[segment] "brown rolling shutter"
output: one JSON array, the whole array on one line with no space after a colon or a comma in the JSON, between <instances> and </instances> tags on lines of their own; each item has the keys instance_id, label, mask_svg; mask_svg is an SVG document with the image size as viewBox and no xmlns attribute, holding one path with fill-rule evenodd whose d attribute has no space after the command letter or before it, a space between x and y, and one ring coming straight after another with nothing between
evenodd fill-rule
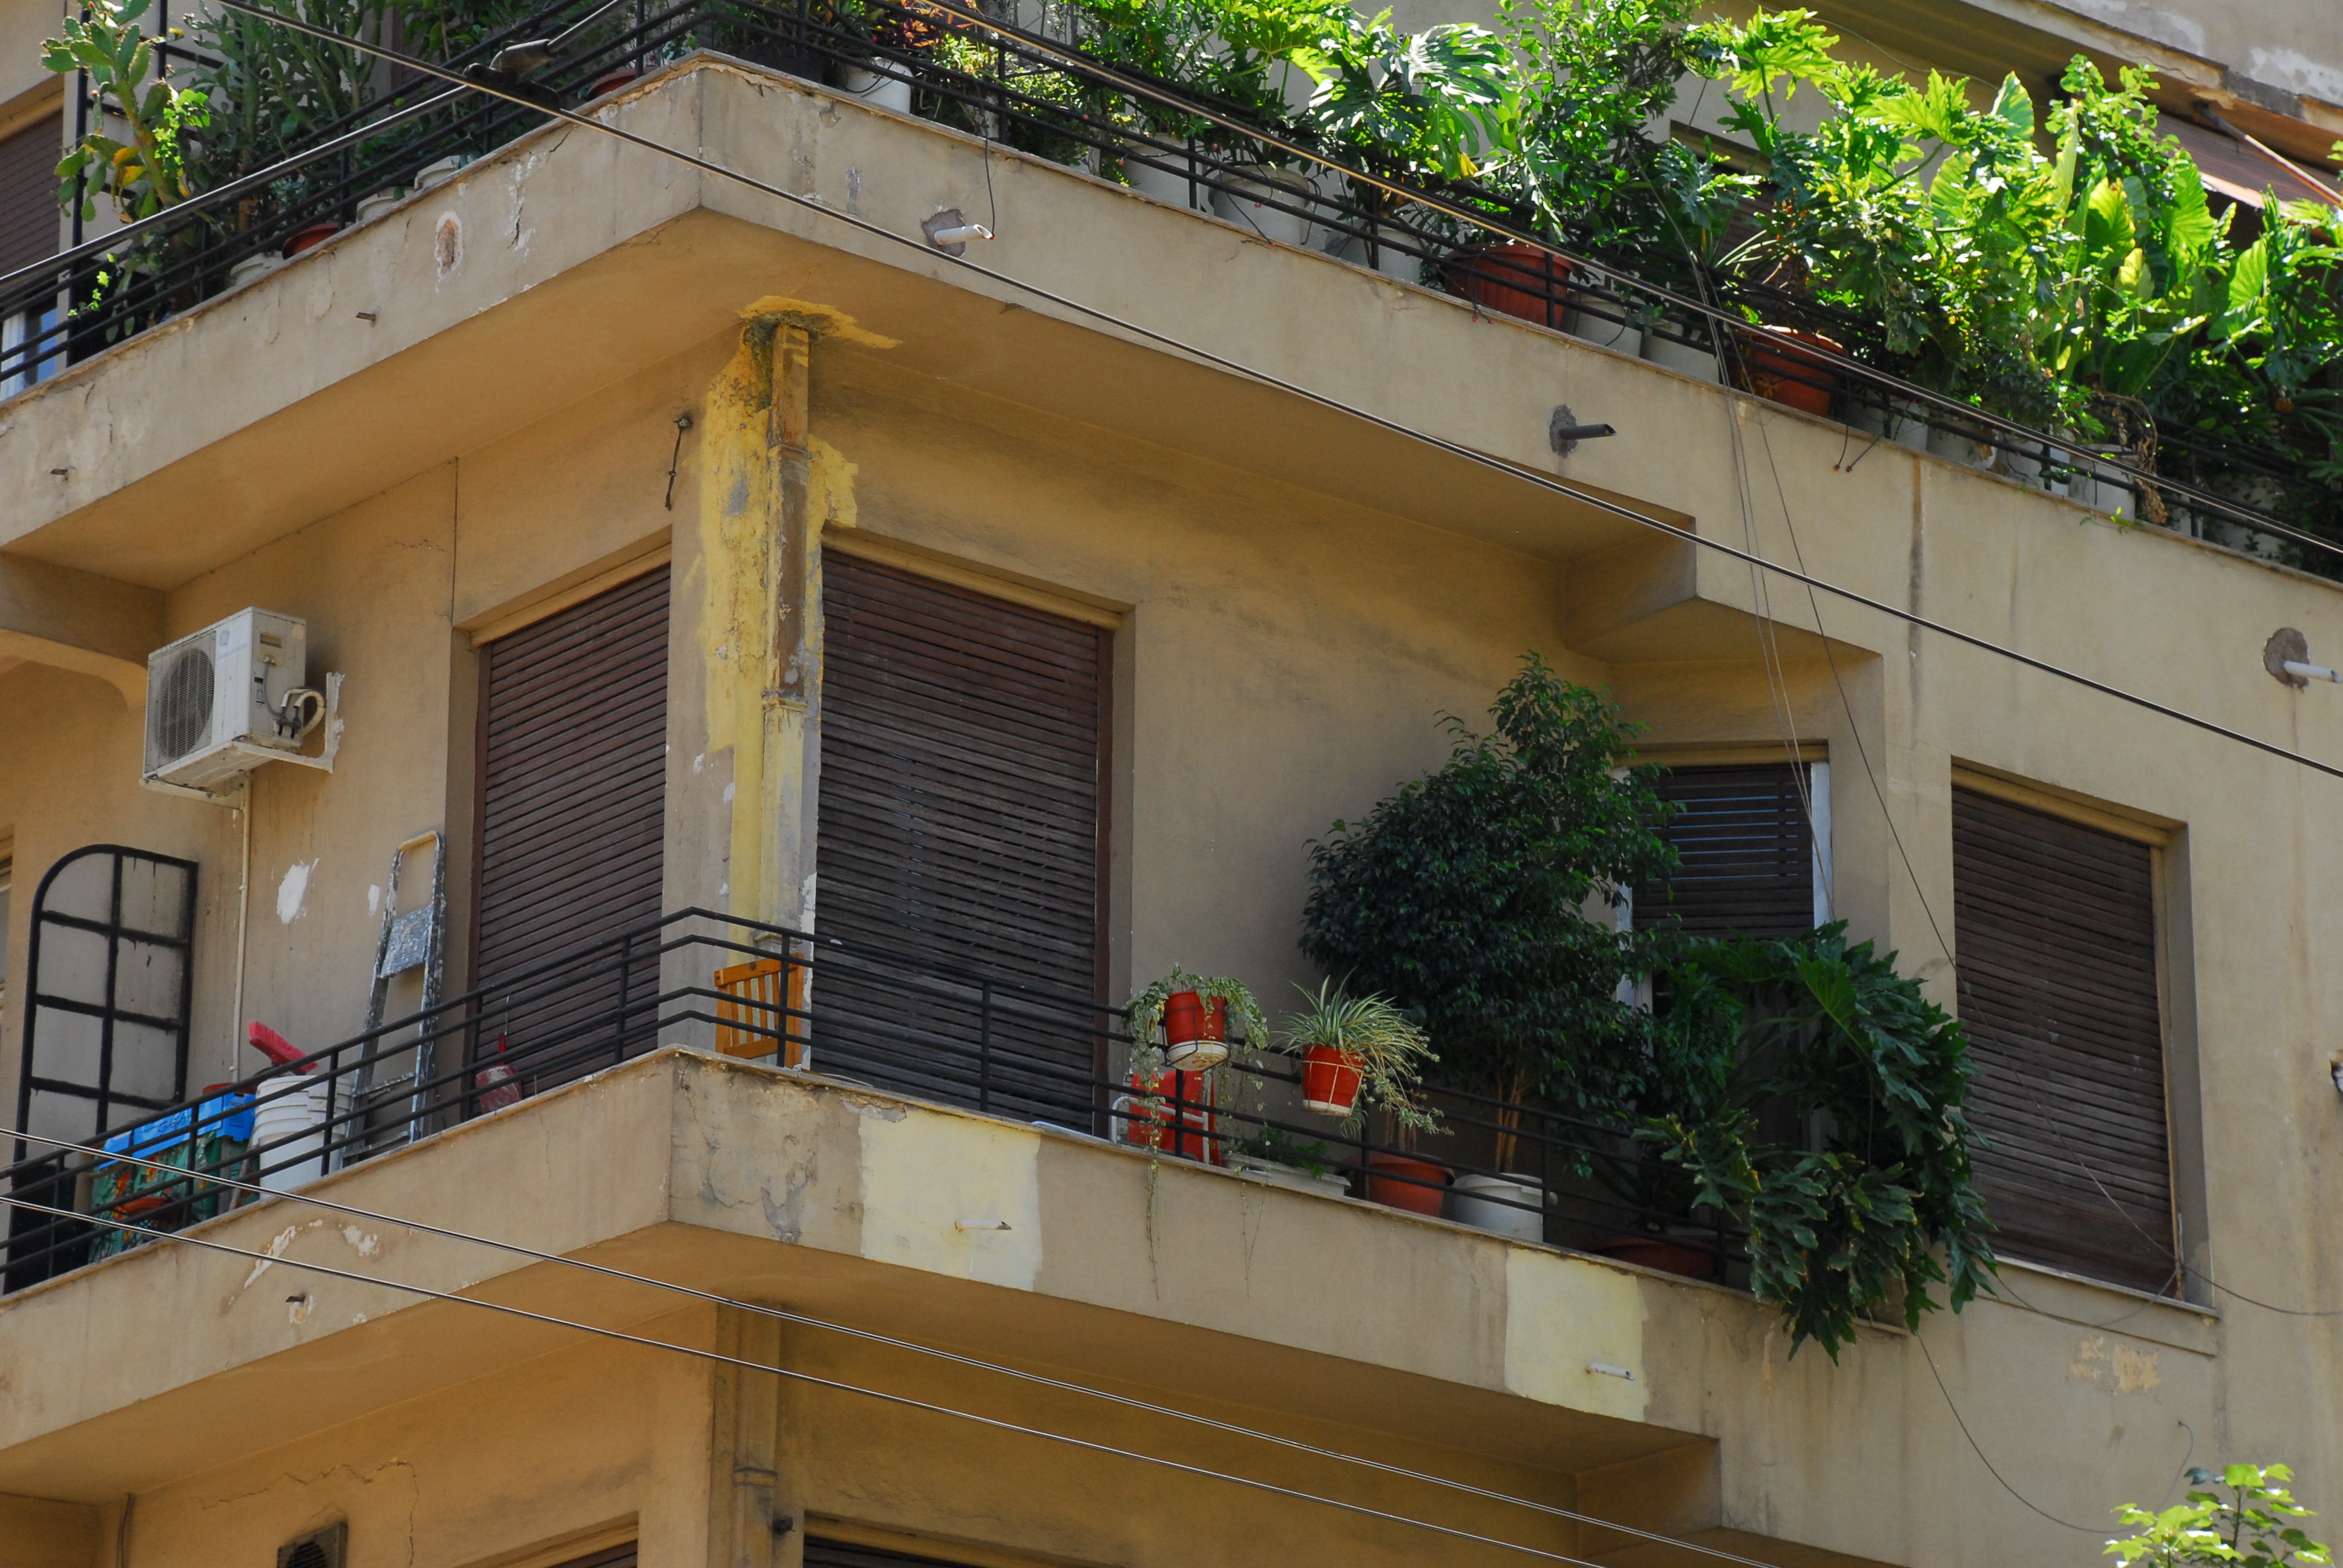
<instances>
[{"instance_id":1,"label":"brown rolling shutter","mask_svg":"<svg viewBox=\"0 0 2343 1568\"><path fill-rule=\"evenodd\" d=\"M1814 839L1799 789L1798 771L1805 763L1673 769L1660 779L1656 792L1681 808L1663 834L1678 852L1681 869L1667 885L1637 890L1633 912L1639 930L1676 923L1694 935L1770 938L1802 934L1815 925Z\"/></svg>"},{"instance_id":2,"label":"brown rolling shutter","mask_svg":"<svg viewBox=\"0 0 2343 1568\"><path fill-rule=\"evenodd\" d=\"M662 893L669 570L664 567L487 645L482 657L479 853L475 983L493 988L546 960L660 917ZM475 1055L493 1054L500 1030L526 1081L537 1088L609 1064L622 1056L612 1026L624 984L630 999L656 994L656 960L621 973L614 964L590 982L567 985L555 996L496 1010L509 993L492 990Z\"/></svg>"},{"instance_id":3,"label":"brown rolling shutter","mask_svg":"<svg viewBox=\"0 0 2343 1568\"><path fill-rule=\"evenodd\" d=\"M1081 1006L1101 1000L1101 825L1107 638L1100 628L857 559L835 554L824 562L824 645L816 930L821 938L907 956L934 968L920 986L859 982L849 970L824 969L815 984L816 1065L885 1085L1023 1116L1091 1123L1101 1041ZM982 1047L994 1069L980 1083L976 1050ZM1005 1001L1027 1013L1012 1020L997 1010Z\"/></svg>"},{"instance_id":4,"label":"brown rolling shutter","mask_svg":"<svg viewBox=\"0 0 2343 1568\"><path fill-rule=\"evenodd\" d=\"M1987 1143L1976 1156L1976 1181L2003 1254L2147 1290L2167 1287L2174 1272L2172 1200L2155 923L2153 853L2147 846L1972 791L1954 790L1955 910L1960 1013L1978 1071L1968 1115Z\"/></svg>"},{"instance_id":5,"label":"brown rolling shutter","mask_svg":"<svg viewBox=\"0 0 2343 1568\"><path fill-rule=\"evenodd\" d=\"M55 194L58 185L54 170L63 156L61 117L52 114L0 141L0 273L41 262L60 249L60 209Z\"/></svg>"}]
</instances>

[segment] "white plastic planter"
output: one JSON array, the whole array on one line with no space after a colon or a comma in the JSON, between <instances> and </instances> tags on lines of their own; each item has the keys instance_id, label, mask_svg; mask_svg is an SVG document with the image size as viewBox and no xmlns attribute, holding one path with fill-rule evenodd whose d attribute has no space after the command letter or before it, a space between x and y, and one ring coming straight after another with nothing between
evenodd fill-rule
<instances>
[{"instance_id":1,"label":"white plastic planter","mask_svg":"<svg viewBox=\"0 0 2343 1568\"><path fill-rule=\"evenodd\" d=\"M273 251L245 257L230 268L226 285L231 288L266 276L286 265L285 258Z\"/></svg>"},{"instance_id":2,"label":"white plastic planter","mask_svg":"<svg viewBox=\"0 0 2343 1568\"><path fill-rule=\"evenodd\" d=\"M855 67L847 67L844 73L845 91L872 106L908 116L913 113L913 88L910 81Z\"/></svg>"},{"instance_id":3,"label":"white plastic planter","mask_svg":"<svg viewBox=\"0 0 2343 1568\"><path fill-rule=\"evenodd\" d=\"M458 172L473 161L471 155L455 153L424 166L417 175L415 189L419 192L430 190L454 177Z\"/></svg>"},{"instance_id":4,"label":"white plastic planter","mask_svg":"<svg viewBox=\"0 0 2343 1568\"><path fill-rule=\"evenodd\" d=\"M1213 212L1275 243L1296 247L1308 246L1314 226L1309 218L1267 204L1276 200L1295 206L1305 206L1314 197L1315 188L1306 176L1293 171L1262 169L1251 177L1230 178L1227 189L1214 188L1210 195Z\"/></svg>"},{"instance_id":5,"label":"white plastic planter","mask_svg":"<svg viewBox=\"0 0 2343 1568\"><path fill-rule=\"evenodd\" d=\"M1164 1060L1169 1067L1184 1071L1200 1071L1218 1065L1227 1059L1228 1050L1224 1041L1212 1039L1198 1039L1168 1044L1164 1050Z\"/></svg>"},{"instance_id":6,"label":"white plastic planter","mask_svg":"<svg viewBox=\"0 0 2343 1568\"><path fill-rule=\"evenodd\" d=\"M1154 166L1127 156L1121 165L1132 188L1154 199L1177 207L1188 208L1199 206L1199 187L1194 186L1186 174ZM1166 161L1175 161L1167 153Z\"/></svg>"},{"instance_id":7,"label":"white plastic planter","mask_svg":"<svg viewBox=\"0 0 2343 1568\"><path fill-rule=\"evenodd\" d=\"M1641 357L1644 360L1704 381L1714 383L1719 379L1715 356L1708 349L1646 330L1642 338Z\"/></svg>"},{"instance_id":8,"label":"white plastic planter","mask_svg":"<svg viewBox=\"0 0 2343 1568\"><path fill-rule=\"evenodd\" d=\"M1514 1240L1535 1242L1544 1241L1544 1194L1539 1188L1500 1176L1468 1174L1456 1177L1450 1192L1451 1217L1460 1223Z\"/></svg>"},{"instance_id":9,"label":"white plastic planter","mask_svg":"<svg viewBox=\"0 0 2343 1568\"><path fill-rule=\"evenodd\" d=\"M322 1081L302 1081L299 1088L286 1093L287 1081L279 1079L262 1086L256 1109L253 1141L262 1165L277 1167L260 1177L258 1184L271 1191L290 1191L325 1174L326 1124L329 1111L331 1084Z\"/></svg>"},{"instance_id":10,"label":"white plastic planter","mask_svg":"<svg viewBox=\"0 0 2343 1568\"><path fill-rule=\"evenodd\" d=\"M1866 406L1859 407L1854 422L1855 429L1914 451L1926 450L1928 429L1922 406L1916 401L1897 400L1886 410Z\"/></svg>"},{"instance_id":11,"label":"white plastic planter","mask_svg":"<svg viewBox=\"0 0 2343 1568\"><path fill-rule=\"evenodd\" d=\"M373 193L360 199L356 205L356 223L364 224L391 209L406 199L408 193L404 187L391 186Z\"/></svg>"}]
</instances>

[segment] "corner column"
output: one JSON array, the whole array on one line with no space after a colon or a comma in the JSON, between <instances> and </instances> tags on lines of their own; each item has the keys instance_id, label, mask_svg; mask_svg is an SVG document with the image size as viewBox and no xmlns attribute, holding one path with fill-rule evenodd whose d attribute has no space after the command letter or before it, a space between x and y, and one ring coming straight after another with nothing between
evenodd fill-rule
<instances>
[{"instance_id":1,"label":"corner column","mask_svg":"<svg viewBox=\"0 0 2343 1568\"><path fill-rule=\"evenodd\" d=\"M819 761L817 742L820 685L819 520L809 506L809 353L813 334L803 322L785 319L774 324L767 450L773 521L774 606L760 704L764 756L758 919L769 923L810 930L814 910L814 810Z\"/></svg>"},{"instance_id":2,"label":"corner column","mask_svg":"<svg viewBox=\"0 0 2343 1568\"><path fill-rule=\"evenodd\" d=\"M775 1532L779 1398L779 1377L721 1362L712 1370L715 1382L711 1426L709 1538L709 1568L785 1568L786 1553ZM780 1325L776 1320L731 1307L718 1308L717 1352L763 1365L779 1365Z\"/></svg>"}]
</instances>

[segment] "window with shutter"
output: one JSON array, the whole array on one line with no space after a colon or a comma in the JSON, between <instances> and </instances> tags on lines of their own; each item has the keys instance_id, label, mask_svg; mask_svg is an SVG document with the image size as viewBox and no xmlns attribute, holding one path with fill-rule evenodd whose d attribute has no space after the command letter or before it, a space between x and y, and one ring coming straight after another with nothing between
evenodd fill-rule
<instances>
[{"instance_id":1,"label":"window with shutter","mask_svg":"<svg viewBox=\"0 0 2343 1568\"><path fill-rule=\"evenodd\" d=\"M1969 789L1954 790L1955 933L1959 1011L1978 1073L1967 1113L1986 1144L1976 1155L1976 1175L2001 1254L2137 1288L2160 1291L2173 1283L2175 1256L2163 1028L2157 974L2154 852L2149 846Z\"/></svg>"},{"instance_id":2,"label":"window with shutter","mask_svg":"<svg viewBox=\"0 0 2343 1568\"><path fill-rule=\"evenodd\" d=\"M482 651L475 983L491 986L558 955L659 919L662 912L669 571L663 567L488 643ZM497 1056L498 1032L508 1034L508 1053L525 1059L523 1076L531 1091L614 1063L623 1054L611 1026L623 986L633 998L657 995L657 960L652 957L622 973L613 969L505 1017L491 991L488 1024L472 1048L477 1057Z\"/></svg>"},{"instance_id":3,"label":"window with shutter","mask_svg":"<svg viewBox=\"0 0 2343 1568\"><path fill-rule=\"evenodd\" d=\"M62 156L62 119L53 113L0 140L0 274L37 263L59 251L61 226L54 170ZM62 369L63 357L50 338L59 323L56 310L21 311L0 319L0 397L14 393Z\"/></svg>"},{"instance_id":4,"label":"window with shutter","mask_svg":"<svg viewBox=\"0 0 2343 1568\"><path fill-rule=\"evenodd\" d=\"M1693 935L1769 938L1798 935L1828 917L1813 831L1800 785L1813 797L1817 821L1826 823L1826 764L1786 763L1746 766L1691 766L1673 768L1658 782L1657 792L1680 809L1663 834L1678 853L1681 867L1669 883L1636 890L1632 909L1638 930L1679 924ZM1814 777L1802 781L1801 769L1810 769Z\"/></svg>"},{"instance_id":5,"label":"window with shutter","mask_svg":"<svg viewBox=\"0 0 2343 1568\"><path fill-rule=\"evenodd\" d=\"M824 665L818 818L818 934L847 945L813 986L817 1062L873 1083L1017 1116L1091 1124L1104 1039L1083 1009L1102 1000L1101 844L1109 635L1101 628L850 557L832 554L823 563ZM910 960L925 971L919 984L858 980L850 965L856 946ZM1021 1017L1019 987L1035 999Z\"/></svg>"}]
</instances>

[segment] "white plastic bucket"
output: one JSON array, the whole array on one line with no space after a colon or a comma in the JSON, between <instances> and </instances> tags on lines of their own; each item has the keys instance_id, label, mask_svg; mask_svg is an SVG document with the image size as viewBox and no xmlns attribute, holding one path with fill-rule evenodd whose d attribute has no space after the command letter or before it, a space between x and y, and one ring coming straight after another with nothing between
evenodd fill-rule
<instances>
[{"instance_id":1,"label":"white plastic bucket","mask_svg":"<svg viewBox=\"0 0 2343 1568\"><path fill-rule=\"evenodd\" d=\"M1500 1176L1469 1174L1457 1177L1452 1185L1449 1200L1453 1217L1457 1222L1519 1241L1536 1242L1544 1240L1544 1194L1538 1188Z\"/></svg>"},{"instance_id":2,"label":"white plastic bucket","mask_svg":"<svg viewBox=\"0 0 2343 1568\"><path fill-rule=\"evenodd\" d=\"M1308 216L1267 205L1272 200L1305 209L1316 191L1308 176L1297 171L1263 169L1252 177L1231 177L1228 189L1214 188L1211 193L1212 208L1222 217L1251 229L1274 243L1298 247L1307 246L1314 225Z\"/></svg>"},{"instance_id":3,"label":"white plastic bucket","mask_svg":"<svg viewBox=\"0 0 2343 1568\"><path fill-rule=\"evenodd\" d=\"M872 106L908 116L913 112L913 88L910 81L855 67L846 67L844 74L844 87L846 92Z\"/></svg>"},{"instance_id":4,"label":"white plastic bucket","mask_svg":"<svg viewBox=\"0 0 2343 1568\"><path fill-rule=\"evenodd\" d=\"M258 1179L258 1184L273 1191L290 1191L325 1174L326 1122L328 1115L330 1083L311 1081L287 1093L282 1079L262 1088L255 1112L253 1144L264 1167L273 1167Z\"/></svg>"}]
</instances>

